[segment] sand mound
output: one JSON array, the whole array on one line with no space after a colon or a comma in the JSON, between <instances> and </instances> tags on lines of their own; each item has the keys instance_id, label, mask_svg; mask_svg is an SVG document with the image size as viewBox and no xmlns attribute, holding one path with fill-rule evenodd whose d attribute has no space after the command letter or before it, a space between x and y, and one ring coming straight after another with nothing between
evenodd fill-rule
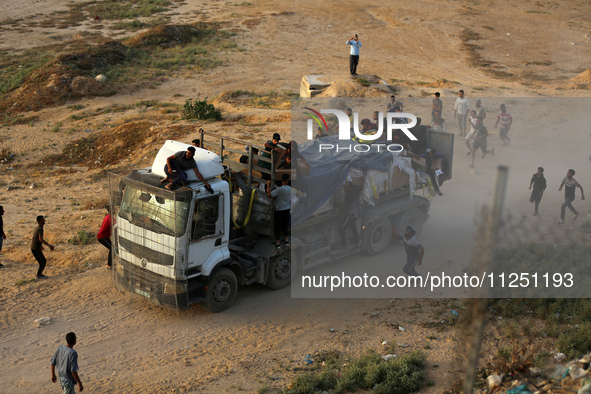
<instances>
[{"instance_id":1,"label":"sand mound","mask_svg":"<svg viewBox=\"0 0 591 394\"><path fill-rule=\"evenodd\" d=\"M111 41L73 54L63 54L25 77L21 86L8 94L4 100L0 101L0 111L12 114L16 114L62 104L66 101L84 96L107 96L115 93L110 85L94 80L94 76L106 72L110 67L122 62L126 59L126 52L128 48L119 43Z\"/></svg>"},{"instance_id":2,"label":"sand mound","mask_svg":"<svg viewBox=\"0 0 591 394\"><path fill-rule=\"evenodd\" d=\"M572 78L571 77L571 81L578 82L591 82L591 69L589 69L585 71Z\"/></svg>"},{"instance_id":3,"label":"sand mound","mask_svg":"<svg viewBox=\"0 0 591 394\"><path fill-rule=\"evenodd\" d=\"M190 40L196 37L206 34L205 30L189 25L161 25L150 29L145 32L127 40L124 43L129 46L135 48L143 48L156 46L163 47L171 47Z\"/></svg>"},{"instance_id":4,"label":"sand mound","mask_svg":"<svg viewBox=\"0 0 591 394\"><path fill-rule=\"evenodd\" d=\"M302 97L384 97L389 95L393 92L389 85L382 79L375 75L359 75L354 77L347 75L320 75L318 76L306 76L302 79L302 83L300 93Z\"/></svg>"},{"instance_id":5,"label":"sand mound","mask_svg":"<svg viewBox=\"0 0 591 394\"><path fill-rule=\"evenodd\" d=\"M194 126L188 125L158 125L154 122L143 120L134 120L122 124L107 131L98 133L74 141L66 145L60 154L46 156L40 165L67 166L78 166L82 165L91 169L98 168L119 163L126 160L132 155L143 156L146 150L152 155L154 145L158 146L167 139L174 139L194 132Z\"/></svg>"}]
</instances>

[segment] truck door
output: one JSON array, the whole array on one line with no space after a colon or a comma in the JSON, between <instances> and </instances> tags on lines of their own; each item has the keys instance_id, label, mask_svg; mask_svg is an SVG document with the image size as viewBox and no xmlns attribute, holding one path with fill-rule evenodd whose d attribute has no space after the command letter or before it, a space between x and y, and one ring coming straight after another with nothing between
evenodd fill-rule
<instances>
[{"instance_id":1,"label":"truck door","mask_svg":"<svg viewBox=\"0 0 591 394\"><path fill-rule=\"evenodd\" d=\"M195 200L191 219L189 241L189 253L188 257L189 269L189 273L196 273L201 272L191 270L199 266L205 266L209 262L217 262L223 260L224 253L222 249L222 245L227 248L227 242L223 242L229 236L225 234L224 217L224 199L222 194L214 194L216 195L202 197Z\"/></svg>"},{"instance_id":2,"label":"truck door","mask_svg":"<svg viewBox=\"0 0 591 394\"><path fill-rule=\"evenodd\" d=\"M446 132L429 129L427 146L432 149L436 149L438 153L444 154L443 172L445 173L442 176L443 180L448 180L452 178L453 155L454 141L454 134Z\"/></svg>"}]
</instances>

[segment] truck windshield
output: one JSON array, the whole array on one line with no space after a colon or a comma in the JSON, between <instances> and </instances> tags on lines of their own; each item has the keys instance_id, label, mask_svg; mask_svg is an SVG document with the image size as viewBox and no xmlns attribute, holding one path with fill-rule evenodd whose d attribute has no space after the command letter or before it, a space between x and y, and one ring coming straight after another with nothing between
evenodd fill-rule
<instances>
[{"instance_id":1,"label":"truck windshield","mask_svg":"<svg viewBox=\"0 0 591 394\"><path fill-rule=\"evenodd\" d=\"M179 237L184 235L186 228L188 213L190 209L190 201L178 200L177 201L148 193L131 185L127 185L122 200L119 216L126 219L131 223L138 226L157 233L161 233Z\"/></svg>"}]
</instances>

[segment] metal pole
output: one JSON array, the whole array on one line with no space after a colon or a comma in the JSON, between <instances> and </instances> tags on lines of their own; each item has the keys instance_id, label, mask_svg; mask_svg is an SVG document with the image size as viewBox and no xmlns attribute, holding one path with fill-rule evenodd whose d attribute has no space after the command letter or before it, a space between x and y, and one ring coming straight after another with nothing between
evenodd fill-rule
<instances>
[{"instance_id":1,"label":"metal pole","mask_svg":"<svg viewBox=\"0 0 591 394\"><path fill-rule=\"evenodd\" d=\"M504 166L498 166L496 174L495 185L490 208L487 217L483 253L480 261L478 265L480 274L483 274L491 264L494 258L495 247L497 243L498 235L506 192L508 176L508 167ZM484 286L483 289L474 303L472 325L472 334L469 352L465 367L466 375L463 386L463 394L473 393L475 378L485 321L488 302L488 289Z\"/></svg>"}]
</instances>

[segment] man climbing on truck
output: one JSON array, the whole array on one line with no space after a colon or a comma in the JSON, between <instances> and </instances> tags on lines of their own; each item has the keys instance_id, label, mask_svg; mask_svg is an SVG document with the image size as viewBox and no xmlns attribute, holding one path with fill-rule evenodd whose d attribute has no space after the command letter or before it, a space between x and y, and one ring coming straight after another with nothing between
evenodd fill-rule
<instances>
[{"instance_id":1,"label":"man climbing on truck","mask_svg":"<svg viewBox=\"0 0 591 394\"><path fill-rule=\"evenodd\" d=\"M291 204L291 188L288 184L289 180L289 174L282 174L282 186L281 186L271 191L271 181L267 181L267 193L268 197L276 197L275 205L274 220L276 242L273 244L277 247L281 247L281 235L284 236L283 242L287 245L289 245L289 241L288 234L290 214Z\"/></svg>"},{"instance_id":2,"label":"man climbing on truck","mask_svg":"<svg viewBox=\"0 0 591 394\"><path fill-rule=\"evenodd\" d=\"M197 165L194 159L196 150L194 146L189 146L186 151L180 151L171 156L166 159L167 164L165 165L164 170L166 178L162 179L161 183L171 182L164 187L170 191L174 185L180 184L185 185L187 181L187 177L186 170L193 169L198 179L202 181L205 185L205 189L213 195L214 191L198 170Z\"/></svg>"}]
</instances>

